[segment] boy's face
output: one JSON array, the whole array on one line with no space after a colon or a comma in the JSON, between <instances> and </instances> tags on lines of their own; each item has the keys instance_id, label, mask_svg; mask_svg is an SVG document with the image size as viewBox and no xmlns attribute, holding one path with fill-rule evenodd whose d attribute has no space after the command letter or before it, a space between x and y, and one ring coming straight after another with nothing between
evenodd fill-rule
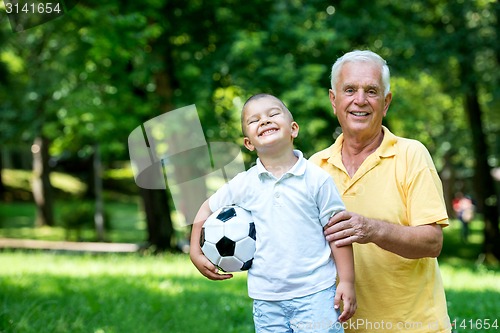
<instances>
[{"instance_id":1,"label":"boy's face","mask_svg":"<svg viewBox=\"0 0 500 333\"><path fill-rule=\"evenodd\" d=\"M290 113L278 99L271 97L262 97L247 104L244 110L242 126L245 137L244 142L245 147L251 151L264 152L269 149L282 147L283 148L293 147L293 139L297 137L299 130L298 124L294 122Z\"/></svg>"}]
</instances>

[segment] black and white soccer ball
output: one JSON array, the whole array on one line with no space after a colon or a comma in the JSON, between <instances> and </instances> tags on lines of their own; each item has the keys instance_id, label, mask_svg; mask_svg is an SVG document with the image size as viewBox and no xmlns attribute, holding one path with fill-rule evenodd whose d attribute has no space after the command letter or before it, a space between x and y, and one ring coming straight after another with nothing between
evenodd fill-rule
<instances>
[{"instance_id":1,"label":"black and white soccer ball","mask_svg":"<svg viewBox=\"0 0 500 333\"><path fill-rule=\"evenodd\" d=\"M251 267L256 247L256 229L250 212L238 206L227 206L221 208L213 213L205 222L202 229L200 241L201 248L205 256L215 265L226 272L246 271Z\"/></svg>"}]
</instances>

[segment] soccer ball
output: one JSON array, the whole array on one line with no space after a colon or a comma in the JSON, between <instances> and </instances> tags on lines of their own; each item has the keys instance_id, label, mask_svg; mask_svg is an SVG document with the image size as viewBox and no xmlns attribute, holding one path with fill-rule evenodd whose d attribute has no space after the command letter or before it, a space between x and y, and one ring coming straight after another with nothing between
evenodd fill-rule
<instances>
[{"instance_id":1,"label":"soccer ball","mask_svg":"<svg viewBox=\"0 0 500 333\"><path fill-rule=\"evenodd\" d=\"M200 243L201 248L205 256L215 265L226 272L246 271L251 267L256 247L256 229L252 218L251 213L238 206L227 206L221 208L212 214L205 222L202 228Z\"/></svg>"}]
</instances>

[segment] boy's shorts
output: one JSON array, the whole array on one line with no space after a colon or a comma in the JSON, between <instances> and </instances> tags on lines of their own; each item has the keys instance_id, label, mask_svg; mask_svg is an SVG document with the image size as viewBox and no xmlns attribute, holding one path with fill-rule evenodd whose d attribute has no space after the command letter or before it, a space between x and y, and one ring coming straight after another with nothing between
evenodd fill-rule
<instances>
[{"instance_id":1,"label":"boy's shorts","mask_svg":"<svg viewBox=\"0 0 500 333\"><path fill-rule=\"evenodd\" d=\"M287 333L291 332L312 333L344 333L342 325L337 321L339 313L334 307L335 285L333 286L308 296L280 301L270 301L254 300L253 305L253 314L256 333Z\"/></svg>"}]
</instances>

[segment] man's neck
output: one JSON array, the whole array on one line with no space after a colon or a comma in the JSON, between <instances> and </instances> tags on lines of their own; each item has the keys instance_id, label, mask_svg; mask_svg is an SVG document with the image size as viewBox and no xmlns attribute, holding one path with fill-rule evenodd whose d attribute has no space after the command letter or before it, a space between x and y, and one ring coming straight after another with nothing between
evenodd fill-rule
<instances>
[{"instance_id":1,"label":"man's neck","mask_svg":"<svg viewBox=\"0 0 500 333\"><path fill-rule=\"evenodd\" d=\"M372 136L368 137L361 138L356 136L348 136L344 135L344 138L342 146L342 159L343 163L351 178L361 165L365 159L377 149L381 144L383 140L384 136L383 129L381 131Z\"/></svg>"}]
</instances>

